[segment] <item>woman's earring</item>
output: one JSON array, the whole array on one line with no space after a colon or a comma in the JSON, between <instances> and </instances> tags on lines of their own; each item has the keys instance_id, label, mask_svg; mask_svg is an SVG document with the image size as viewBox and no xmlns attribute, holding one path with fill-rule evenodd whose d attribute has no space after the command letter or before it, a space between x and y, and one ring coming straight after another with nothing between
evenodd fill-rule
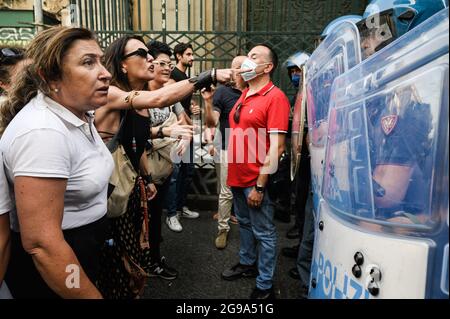
<instances>
[{"instance_id":1,"label":"woman's earring","mask_svg":"<svg viewBox=\"0 0 450 319\"><path fill-rule=\"evenodd\" d=\"M56 88L52 90L56 93L60 92L59 91L59 90L60 89Z\"/></svg>"}]
</instances>

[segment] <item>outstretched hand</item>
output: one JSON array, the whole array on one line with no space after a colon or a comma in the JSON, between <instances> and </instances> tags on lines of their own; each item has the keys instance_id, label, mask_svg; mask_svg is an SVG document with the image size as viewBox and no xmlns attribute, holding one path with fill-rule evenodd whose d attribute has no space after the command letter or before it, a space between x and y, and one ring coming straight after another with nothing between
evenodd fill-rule
<instances>
[{"instance_id":1,"label":"outstretched hand","mask_svg":"<svg viewBox=\"0 0 450 319\"><path fill-rule=\"evenodd\" d=\"M235 83L236 81L236 77L243 73L245 73L253 70L249 69L244 69L239 68L235 69L221 69L216 71L217 77L218 82L223 83Z\"/></svg>"},{"instance_id":2,"label":"outstretched hand","mask_svg":"<svg viewBox=\"0 0 450 319\"><path fill-rule=\"evenodd\" d=\"M179 121L169 126L169 133L170 137L178 139L184 139L191 140L193 135L194 126L190 125L184 125L182 124L182 120Z\"/></svg>"}]
</instances>

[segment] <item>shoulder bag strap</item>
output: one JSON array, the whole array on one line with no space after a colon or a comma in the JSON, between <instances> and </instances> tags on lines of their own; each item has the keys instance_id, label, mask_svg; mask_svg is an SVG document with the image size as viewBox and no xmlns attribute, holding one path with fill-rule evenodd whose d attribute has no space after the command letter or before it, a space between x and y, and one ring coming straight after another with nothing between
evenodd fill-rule
<instances>
[{"instance_id":1,"label":"shoulder bag strap","mask_svg":"<svg viewBox=\"0 0 450 319\"><path fill-rule=\"evenodd\" d=\"M120 140L122 136L124 127L128 112L126 109L125 111L121 111L121 120L120 124L119 129L115 135L113 137L106 145L110 152L113 153L117 148L120 142Z\"/></svg>"}]
</instances>

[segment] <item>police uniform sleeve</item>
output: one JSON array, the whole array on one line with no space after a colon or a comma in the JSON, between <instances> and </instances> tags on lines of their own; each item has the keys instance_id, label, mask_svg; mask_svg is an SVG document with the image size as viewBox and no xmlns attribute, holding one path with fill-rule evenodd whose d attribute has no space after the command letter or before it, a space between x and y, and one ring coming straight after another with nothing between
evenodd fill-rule
<instances>
[{"instance_id":1,"label":"police uniform sleeve","mask_svg":"<svg viewBox=\"0 0 450 319\"><path fill-rule=\"evenodd\" d=\"M377 164L382 165L384 164L413 166L415 164L421 165L430 152L430 143L429 136L431 129L431 120L430 107L428 104L412 103L406 107L403 115L398 116L397 123L393 130L388 134L384 132L384 136L379 149L379 153L377 157ZM380 119L379 125L383 125L382 121L392 115L384 114ZM381 128L385 131L386 129Z\"/></svg>"}]
</instances>

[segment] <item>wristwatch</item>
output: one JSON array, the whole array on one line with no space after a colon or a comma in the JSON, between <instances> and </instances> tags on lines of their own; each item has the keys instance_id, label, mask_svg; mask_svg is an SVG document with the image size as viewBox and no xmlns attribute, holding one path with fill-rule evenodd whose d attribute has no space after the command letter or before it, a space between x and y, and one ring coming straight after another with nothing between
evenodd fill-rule
<instances>
[{"instance_id":1,"label":"wristwatch","mask_svg":"<svg viewBox=\"0 0 450 319\"><path fill-rule=\"evenodd\" d=\"M157 133L156 137L161 139L164 138L163 130L164 126L160 126Z\"/></svg>"},{"instance_id":2,"label":"wristwatch","mask_svg":"<svg viewBox=\"0 0 450 319\"><path fill-rule=\"evenodd\" d=\"M255 190L259 193L263 194L265 190L265 187L263 186L256 185L255 188Z\"/></svg>"}]
</instances>

